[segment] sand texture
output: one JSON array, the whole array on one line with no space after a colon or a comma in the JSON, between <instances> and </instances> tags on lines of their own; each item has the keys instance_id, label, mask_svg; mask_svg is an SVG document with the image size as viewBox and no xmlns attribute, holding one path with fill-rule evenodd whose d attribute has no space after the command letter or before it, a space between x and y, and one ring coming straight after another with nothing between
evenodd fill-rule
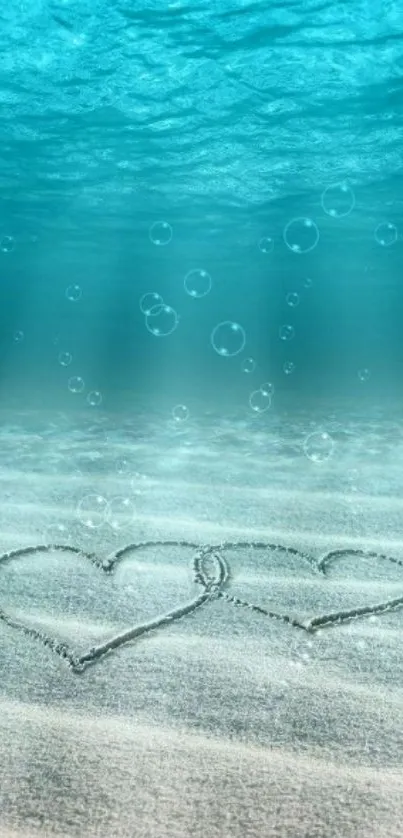
<instances>
[{"instance_id":1,"label":"sand texture","mask_svg":"<svg viewBox=\"0 0 403 838\"><path fill-rule=\"evenodd\" d=\"M321 415L271 416L263 422L208 416L174 427L164 414L120 418L38 414L3 415L0 434L2 494L0 544L0 838L186 838L281 838L401 838L403 814L403 540L402 536L403 436L397 419L330 411ZM324 428L335 443L328 460L313 462L302 445L308 434Z\"/></svg>"}]
</instances>

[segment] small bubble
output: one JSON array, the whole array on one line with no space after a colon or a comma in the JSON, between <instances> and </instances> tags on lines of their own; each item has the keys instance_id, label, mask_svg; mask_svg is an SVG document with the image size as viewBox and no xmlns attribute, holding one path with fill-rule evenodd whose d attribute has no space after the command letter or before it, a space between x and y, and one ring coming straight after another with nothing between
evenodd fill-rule
<instances>
[{"instance_id":1,"label":"small bubble","mask_svg":"<svg viewBox=\"0 0 403 838\"><path fill-rule=\"evenodd\" d=\"M286 297L286 301L289 306L293 308L297 307L300 301L299 295L295 292L290 292L292 293L288 293Z\"/></svg>"},{"instance_id":2,"label":"small bubble","mask_svg":"<svg viewBox=\"0 0 403 838\"><path fill-rule=\"evenodd\" d=\"M256 413L262 413L269 409L271 405L271 395L267 392L261 389L252 392L249 399L249 404L252 410Z\"/></svg>"},{"instance_id":3,"label":"small bubble","mask_svg":"<svg viewBox=\"0 0 403 838\"><path fill-rule=\"evenodd\" d=\"M266 395L270 395L270 396L274 394L274 386L272 382L268 381L261 385L260 390Z\"/></svg>"},{"instance_id":4,"label":"small bubble","mask_svg":"<svg viewBox=\"0 0 403 838\"><path fill-rule=\"evenodd\" d=\"M70 301L74 301L73 302L77 301L81 298L82 294L82 290L80 286L76 284L75 285L71 285L67 287L65 294L66 298Z\"/></svg>"},{"instance_id":5,"label":"small bubble","mask_svg":"<svg viewBox=\"0 0 403 838\"><path fill-rule=\"evenodd\" d=\"M210 340L214 350L220 355L224 357L232 357L240 353L244 348L246 341L246 337L244 329L239 324L232 321L223 321L214 328L211 334Z\"/></svg>"},{"instance_id":6,"label":"small bubble","mask_svg":"<svg viewBox=\"0 0 403 838\"><path fill-rule=\"evenodd\" d=\"M140 298L140 308L143 314L148 315L150 314L151 310L158 306L162 307L164 304L162 297L156 292L147 292ZM160 313L158 311L154 311L154 314Z\"/></svg>"},{"instance_id":7,"label":"small bubble","mask_svg":"<svg viewBox=\"0 0 403 838\"><path fill-rule=\"evenodd\" d=\"M172 411L172 415L176 423L181 423L185 421L189 418L189 411L187 407L183 404L179 404L174 407Z\"/></svg>"},{"instance_id":8,"label":"small bubble","mask_svg":"<svg viewBox=\"0 0 403 838\"><path fill-rule=\"evenodd\" d=\"M1 238L0 243L0 249L2 252L7 254L12 252L15 248L15 241L13 237L11 236L5 236Z\"/></svg>"},{"instance_id":9,"label":"small bubble","mask_svg":"<svg viewBox=\"0 0 403 838\"><path fill-rule=\"evenodd\" d=\"M293 326L288 324L284 324L286 325L281 326L279 332L280 339L284 341L288 341L294 338L295 334L295 331Z\"/></svg>"},{"instance_id":10,"label":"small bubble","mask_svg":"<svg viewBox=\"0 0 403 838\"><path fill-rule=\"evenodd\" d=\"M398 237L398 232L397 228L393 223L387 222L383 222L377 226L374 236L377 243L384 247L387 247L392 245L397 241Z\"/></svg>"},{"instance_id":11,"label":"small bubble","mask_svg":"<svg viewBox=\"0 0 403 838\"><path fill-rule=\"evenodd\" d=\"M177 312L171 307L165 304L157 304L151 308L146 317L145 322L147 330L156 337L164 337L169 335L176 330L179 322L179 318Z\"/></svg>"},{"instance_id":12,"label":"small bubble","mask_svg":"<svg viewBox=\"0 0 403 838\"><path fill-rule=\"evenodd\" d=\"M70 365L73 359L72 355L68 352L64 352L60 352L58 356L58 360L60 364L61 365L66 367L66 366Z\"/></svg>"},{"instance_id":13,"label":"small bubble","mask_svg":"<svg viewBox=\"0 0 403 838\"><path fill-rule=\"evenodd\" d=\"M123 458L122 459L118 459L115 464L115 468L117 473L120 475L125 475L129 474L131 468L130 463L127 459Z\"/></svg>"},{"instance_id":14,"label":"small bubble","mask_svg":"<svg viewBox=\"0 0 403 838\"><path fill-rule=\"evenodd\" d=\"M286 226L283 233L284 242L291 251L298 254L302 254L310 252L317 246L319 239L319 231L312 219L305 217L299 217L291 220Z\"/></svg>"},{"instance_id":15,"label":"small bubble","mask_svg":"<svg viewBox=\"0 0 403 838\"><path fill-rule=\"evenodd\" d=\"M149 234L150 241L154 244L158 246L165 246L171 241L173 233L171 225L165 221L156 222L150 227Z\"/></svg>"},{"instance_id":16,"label":"small bubble","mask_svg":"<svg viewBox=\"0 0 403 838\"><path fill-rule=\"evenodd\" d=\"M248 358L243 360L241 367L242 371L247 374L251 373L255 370L256 366L256 361L252 358Z\"/></svg>"},{"instance_id":17,"label":"small bubble","mask_svg":"<svg viewBox=\"0 0 403 838\"><path fill-rule=\"evenodd\" d=\"M194 269L189 271L184 280L184 288L187 294L195 298L201 298L205 296L210 292L212 285L212 280L210 274L206 271L202 269Z\"/></svg>"},{"instance_id":18,"label":"small bubble","mask_svg":"<svg viewBox=\"0 0 403 838\"><path fill-rule=\"evenodd\" d=\"M331 436L325 431L315 431L307 436L303 444L303 449L306 456L313 462L317 463L326 461L333 453L335 443Z\"/></svg>"},{"instance_id":19,"label":"small bubble","mask_svg":"<svg viewBox=\"0 0 403 838\"><path fill-rule=\"evenodd\" d=\"M105 523L108 510L108 502L102 495L96 494L91 494L84 497L79 503L77 507L77 516L82 524L90 529L100 528Z\"/></svg>"},{"instance_id":20,"label":"small bubble","mask_svg":"<svg viewBox=\"0 0 403 838\"><path fill-rule=\"evenodd\" d=\"M98 391L90 391L87 396L87 401L90 406L94 407L99 406L102 402L102 394Z\"/></svg>"},{"instance_id":21,"label":"small bubble","mask_svg":"<svg viewBox=\"0 0 403 838\"><path fill-rule=\"evenodd\" d=\"M370 370L366 368L365 368L358 370L358 377L361 382L365 382L369 380L371 373L370 375Z\"/></svg>"},{"instance_id":22,"label":"small bubble","mask_svg":"<svg viewBox=\"0 0 403 838\"><path fill-rule=\"evenodd\" d=\"M321 200L324 212L330 216L336 218L341 218L350 214L355 205L355 196L353 190L344 182L327 187L323 192Z\"/></svg>"},{"instance_id":23,"label":"small bubble","mask_svg":"<svg viewBox=\"0 0 403 838\"><path fill-rule=\"evenodd\" d=\"M272 252L274 248L274 239L269 236L263 236L259 241L258 246L260 251L264 254L268 254Z\"/></svg>"},{"instance_id":24,"label":"small bubble","mask_svg":"<svg viewBox=\"0 0 403 838\"><path fill-rule=\"evenodd\" d=\"M68 389L73 393L79 393L83 392L85 385L84 380L79 376L74 376L69 379L68 384Z\"/></svg>"},{"instance_id":25,"label":"small bubble","mask_svg":"<svg viewBox=\"0 0 403 838\"><path fill-rule=\"evenodd\" d=\"M108 505L107 520L112 529L117 530L121 530L126 528L131 525L134 517L135 509L132 501L127 497L113 497L110 501Z\"/></svg>"}]
</instances>

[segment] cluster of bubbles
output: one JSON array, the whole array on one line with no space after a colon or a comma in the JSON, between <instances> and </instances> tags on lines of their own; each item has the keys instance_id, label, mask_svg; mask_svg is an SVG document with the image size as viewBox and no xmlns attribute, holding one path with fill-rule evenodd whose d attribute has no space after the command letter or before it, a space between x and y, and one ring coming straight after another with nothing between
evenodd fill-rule
<instances>
[{"instance_id":1,"label":"cluster of bubbles","mask_svg":"<svg viewBox=\"0 0 403 838\"><path fill-rule=\"evenodd\" d=\"M215 352L222 357L233 357L241 353L246 343L246 336L245 331L241 325L233 321L222 321L213 330L211 334L211 343ZM272 383L267 383L252 392L249 397L249 404L254 413L262 413L269 409L274 389ZM248 357L241 361L241 371L248 375L255 372L257 364L254 358ZM289 341L294 337L295 331L293 326L286 324L279 329L280 340ZM292 374L295 370L295 363L289 360L283 364L283 370L286 375Z\"/></svg>"},{"instance_id":2,"label":"cluster of bubbles","mask_svg":"<svg viewBox=\"0 0 403 838\"><path fill-rule=\"evenodd\" d=\"M147 330L156 337L168 336L176 330L180 318L173 307L165 303L161 295L155 291L144 293L140 300L140 308L144 316ZM246 343L245 329L238 322L227 320L217 324L211 332L210 341L215 352L222 357L233 357L242 353ZM290 250L300 254L310 252L319 242L319 231L312 218L302 216L293 219L286 225L283 235L285 243ZM335 219L347 216L355 207L355 197L351 187L343 183L326 188L322 194L321 201L324 212ZM186 274L183 284L185 292L192 298L202 298L209 294L213 285L210 274L204 268L194 268ZM166 221L156 221L149 229L149 239L155 246L165 246L171 242L173 235L172 226ZM272 394L259 387L250 396L249 402L254 412L262 412L270 406ZM377 226L376 236L380 243L387 244L392 240L397 232L393 225L386 223ZM295 330L293 325L286 323L279 328L279 338L286 343L295 337ZM274 248L274 238L268 234L259 240L259 248L263 254L271 253ZM188 411L185 405L178 405L173 410L174 422L184 422L188 416ZM74 302L81 298L82 291L79 285L70 285L66 291L66 298ZM83 392L84 382L78 375L69 379L69 388L73 393ZM300 295L295 291L287 293L286 302L290 308L296 308L300 303ZM252 358L246 358L242 363L242 372L249 374L256 370L256 361ZM284 374L288 376L296 370L293 360L286 360L283 365ZM72 360L71 354L66 352L59 355L59 362L64 366L68 366ZM92 404L100 403L102 397L95 392L87 397ZM304 282L304 288L312 287L312 281L308 276ZM361 371L357 374L362 381L366 380L366 371Z\"/></svg>"},{"instance_id":3,"label":"cluster of bubbles","mask_svg":"<svg viewBox=\"0 0 403 838\"><path fill-rule=\"evenodd\" d=\"M212 280L210 274L205 270L200 268L196 268L189 271L186 275L184 281L184 288L186 293L193 298L200 298L205 296L210 292L212 285ZM171 225L166 221L159 221L152 224L149 230L149 237L151 242L157 246L164 246L170 243L174 234ZM148 306L147 312L140 302L141 311L146 314L150 314L152 309ZM154 295L161 300L160 296L154 292L149 292L149 296Z\"/></svg>"},{"instance_id":4,"label":"cluster of bubbles","mask_svg":"<svg viewBox=\"0 0 403 838\"><path fill-rule=\"evenodd\" d=\"M68 380L68 388L71 393L76 394L80 394L84 392L85 388L85 384L84 379L80 376L71 376ZM98 390L93 390L88 392L86 399L87 403L92 407L97 407L101 405L102 401L102 395Z\"/></svg>"},{"instance_id":5,"label":"cluster of bubbles","mask_svg":"<svg viewBox=\"0 0 403 838\"><path fill-rule=\"evenodd\" d=\"M145 323L146 327L150 333L157 337L166 337L176 330L179 322L179 316L175 309L165 303L161 295L155 291L149 291L142 295L140 299L140 309L145 317ZM194 299L199 299L208 295L212 287L212 279L210 274L205 270L201 268L196 268L191 270L186 274L183 284L186 294ZM152 238L155 244L166 244L170 239L164 241L159 238L155 242ZM159 225L164 222L158 222Z\"/></svg>"},{"instance_id":6,"label":"cluster of bubbles","mask_svg":"<svg viewBox=\"0 0 403 838\"><path fill-rule=\"evenodd\" d=\"M314 220L309 217L300 216L292 219L287 223L283 231L283 240L288 249L297 254L305 254L310 252L317 246L320 236L318 227ZM356 198L353 190L345 181L330 185L321 194L321 207L326 215L335 219L341 219L347 217L354 209L356 205ZM374 240L383 247L388 247L396 243L399 237L398 230L395 224L386 220L378 224L374 232ZM260 238L258 245L259 250L264 254L270 254L274 249L274 237L267 235Z\"/></svg>"},{"instance_id":7,"label":"cluster of bubbles","mask_svg":"<svg viewBox=\"0 0 403 838\"><path fill-rule=\"evenodd\" d=\"M76 395L85 393L86 385L84 379L79 375L74 375L69 377L67 384L69 392ZM67 287L65 291L65 298L71 302L78 302L82 297L83 292L81 286L77 284L72 284ZM86 402L91 407L98 407L102 404L103 398L101 393L97 390L90 390L86 396ZM60 366L67 368L72 364L73 356L71 352L66 350L59 351L57 359ZM60 343L58 337L54 342L56 344Z\"/></svg>"},{"instance_id":8,"label":"cluster of bubbles","mask_svg":"<svg viewBox=\"0 0 403 838\"><path fill-rule=\"evenodd\" d=\"M240 325L231 321L225 321L213 329L212 338L213 347L218 354L227 357L237 354L242 350L246 342L244 330ZM279 338L283 341L291 341L295 336L295 328L290 324L283 324L279 329ZM255 359L248 357L243 360L241 366L242 372L249 374L255 371L256 367L256 363ZM286 296L286 303L291 308L296 308L300 303L300 294L296 292L289 292ZM262 412L259 408L260 401L259 389L251 393L250 402L256 412ZM283 373L288 376L292 374L296 368L295 363L291 360L286 360L283 365ZM303 282L304 288L308 289L312 287L312 278L306 277Z\"/></svg>"},{"instance_id":9,"label":"cluster of bubbles","mask_svg":"<svg viewBox=\"0 0 403 838\"><path fill-rule=\"evenodd\" d=\"M80 376L71 376L68 380L67 386L69 391L74 394L84 393L85 385L84 379ZM96 390L92 390L87 394L86 401L92 407L100 406L102 402L102 394ZM66 367L72 363L73 357L71 353L67 351L60 351L58 357L58 361L61 366ZM22 343L25 336L23 331L18 330L13 333L13 339L15 343Z\"/></svg>"},{"instance_id":10,"label":"cluster of bubbles","mask_svg":"<svg viewBox=\"0 0 403 838\"><path fill-rule=\"evenodd\" d=\"M144 293L140 300L140 308L145 318L145 326L153 336L162 337L172 334L177 328L179 321L178 313L155 291ZM315 222L311 217L300 216L290 220L284 228L283 239L288 249L297 254L309 253L318 245L320 234ZM222 357L232 358L243 352L246 342L245 329L236 321L226 320L215 325L210 336L210 342L214 351ZM338 219L348 216L354 209L356 202L353 190L344 182L327 187L322 193L321 202L322 209L328 216ZM303 447L306 456L314 462L322 462L330 457L335 443L326 431L311 433L305 440ZM195 300L206 297L212 289L212 276L203 268L192 268L186 275L183 281L184 292ZM100 496L94 495L81 501L80 512L85 517L85 502L91 497L92 513L87 516L87 526L95 526L100 517L110 520L112 505ZM249 405L254 413L262 413L269 409L274 391L273 385L268 381L250 394ZM166 221L157 221L148 229L151 243L160 247L170 244L173 236L172 226ZM395 224L385 221L376 226L375 239L383 248L394 244L399 237ZM185 404L178 404L171 410L174 423L181 424L189 419L189 411ZM74 394L82 394L86 388L82 376L75 375L68 378L68 390ZM65 298L71 302L76 302L82 298L82 288L77 284L71 284L65 291ZM270 234L260 238L258 246L262 254L270 254L274 248L274 238ZM286 343L295 337L294 325L285 323L279 329L279 338ZM16 246L13 236L3 236L0 240L0 250L5 253L11 253ZM255 358L247 357L241 363L242 372L249 375L257 370ZM87 403L94 407L103 403L100 391L92 390L86 395ZM292 310L300 304L300 295L293 291L286 294L286 303ZM69 367L74 359L69 351L60 351L58 357L59 365ZM283 373L288 376L296 370L293 360L286 360L283 365ZM371 372L365 368L357 371L360 382L367 382ZM15 331L13 340L19 344L24 338L23 331ZM308 289L312 286L312 281L308 276L302 284ZM127 499L120 499L123 507L127 508Z\"/></svg>"},{"instance_id":11,"label":"cluster of bubbles","mask_svg":"<svg viewBox=\"0 0 403 838\"><path fill-rule=\"evenodd\" d=\"M280 327L279 334L280 339L284 341L291 341L295 336L295 328L290 324L284 324ZM293 291L286 294L286 303L290 308L295 309L300 303L300 293ZM291 360L286 360L283 365L283 371L285 375L290 376L295 370L295 363ZM312 278L306 277L303 282L303 287L307 289L312 288Z\"/></svg>"},{"instance_id":12,"label":"cluster of bubbles","mask_svg":"<svg viewBox=\"0 0 403 838\"><path fill-rule=\"evenodd\" d=\"M89 530L99 529L105 525L109 525L114 531L120 531L131 526L134 518L135 510L133 502L130 498L123 496L117 496L107 500L103 495L94 493L85 496L78 502L76 513L81 524Z\"/></svg>"},{"instance_id":13,"label":"cluster of bubbles","mask_svg":"<svg viewBox=\"0 0 403 838\"><path fill-rule=\"evenodd\" d=\"M145 324L148 331L156 337L165 337L173 333L177 328L179 321L179 317L176 311L170 306L166 304L159 293L152 291L144 294L140 300L140 308L145 317Z\"/></svg>"}]
</instances>

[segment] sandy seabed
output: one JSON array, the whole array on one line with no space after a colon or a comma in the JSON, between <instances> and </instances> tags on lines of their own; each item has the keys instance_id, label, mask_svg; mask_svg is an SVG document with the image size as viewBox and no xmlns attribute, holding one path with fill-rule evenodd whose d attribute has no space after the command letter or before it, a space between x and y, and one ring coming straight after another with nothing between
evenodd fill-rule
<instances>
[{"instance_id":1,"label":"sandy seabed","mask_svg":"<svg viewBox=\"0 0 403 838\"><path fill-rule=\"evenodd\" d=\"M403 620L403 540L402 535L403 435L398 416L329 410L313 416L297 412L260 421L209 415L176 426L165 415L106 416L31 413L2 415L0 438L1 509L0 550L10 558L0 561L0 838L143 838L225 837L354 838L401 836L403 813L403 659L401 643ZM155 627L121 643L80 669L68 664L150 622ZM229 578L197 607L181 612L207 589L222 559ZM211 554L205 549L204 586L196 575L198 546L216 545ZM21 550L37 546L64 545L66 550ZM320 559L334 550L333 554L322 573ZM134 546L120 557L119 550L129 544ZM316 630L304 630L317 619Z\"/></svg>"}]
</instances>

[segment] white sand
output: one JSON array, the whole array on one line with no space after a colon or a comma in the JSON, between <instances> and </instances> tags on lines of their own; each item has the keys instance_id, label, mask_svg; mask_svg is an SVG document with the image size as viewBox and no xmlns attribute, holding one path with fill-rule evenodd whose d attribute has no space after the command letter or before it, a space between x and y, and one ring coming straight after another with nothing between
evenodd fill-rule
<instances>
[{"instance_id":1,"label":"white sand","mask_svg":"<svg viewBox=\"0 0 403 838\"><path fill-rule=\"evenodd\" d=\"M313 635L220 599L177 621L111 653L81 674L70 672L65 662L47 647L0 622L0 838L77 838L182 838L186 836L319 838L400 838L403 815L403 658L401 650L403 608L325 629ZM3 421L1 471L3 490L0 537L2 551L53 541L75 544L105 557L133 540L178 538L207 544L228 540L264 540L307 551L315 558L336 547L371 549L403 560L402 511L399 490L403 480L403 444L386 423L343 419L354 434L336 436L335 452L328 463L312 464L300 449L306 427L303 415L287 425L270 417L271 427L233 421L224 438L217 437L218 420L195 422L176 434L162 418L123 427L105 418L104 427L64 416L62 433L53 417L28 415ZM124 558L111 578L84 559L66 554L26 556L0 567L0 607L82 652L131 625L167 611L201 593L192 576L192 549L171 547L140 551ZM287 553L244 549L225 553L232 574L227 593L278 612L307 617L356 605L371 604L403 594L403 567L380 560L347 555L331 566L326 580L315 575L307 563ZM93 530L80 523L76 506L84 496L96 493L110 501L117 496L129 498L132 518L117 504L116 531L107 523ZM127 459L124 475L115 465Z\"/></svg>"}]
</instances>

